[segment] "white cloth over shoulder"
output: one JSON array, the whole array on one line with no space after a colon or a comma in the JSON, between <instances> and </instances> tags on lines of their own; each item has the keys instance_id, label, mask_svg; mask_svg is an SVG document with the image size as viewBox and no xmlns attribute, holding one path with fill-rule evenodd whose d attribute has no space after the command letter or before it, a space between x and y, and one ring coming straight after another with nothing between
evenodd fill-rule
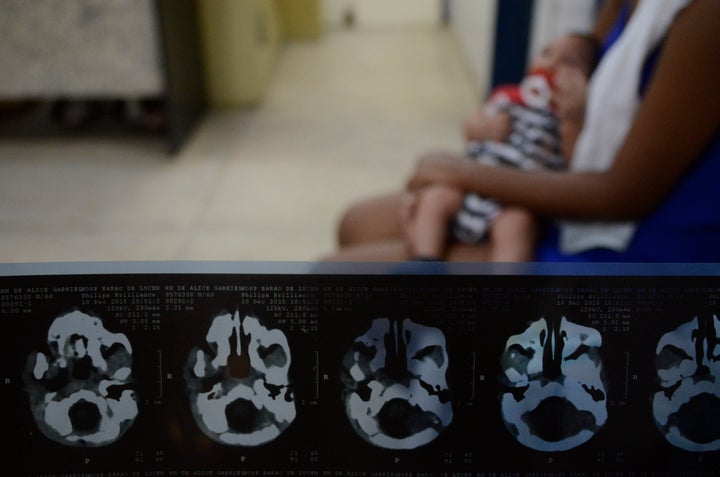
<instances>
[{"instance_id":1,"label":"white cloth over shoulder","mask_svg":"<svg viewBox=\"0 0 720 477\"><path fill-rule=\"evenodd\" d=\"M600 63L589 85L585 124L576 146L570 165L571 171L604 171L609 169L631 126L640 101L638 92L642 69L647 56L665 36L677 13L693 0L640 0L625 30ZM562 222L560 228L560 250L567 254L579 253L594 248L605 248L621 252L627 249L635 231L635 224L631 222Z\"/></svg>"}]
</instances>

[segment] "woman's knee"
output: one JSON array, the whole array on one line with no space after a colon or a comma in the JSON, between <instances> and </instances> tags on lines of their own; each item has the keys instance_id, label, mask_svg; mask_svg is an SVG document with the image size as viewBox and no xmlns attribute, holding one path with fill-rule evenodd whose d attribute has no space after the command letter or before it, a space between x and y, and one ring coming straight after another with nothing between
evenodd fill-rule
<instances>
[{"instance_id":1,"label":"woman's knee","mask_svg":"<svg viewBox=\"0 0 720 477\"><path fill-rule=\"evenodd\" d=\"M362 228L363 216L361 204L354 204L344 211L339 222L337 230L337 236L338 244L343 247L359 242L361 234L359 233Z\"/></svg>"},{"instance_id":2,"label":"woman's knee","mask_svg":"<svg viewBox=\"0 0 720 477\"><path fill-rule=\"evenodd\" d=\"M364 200L351 205L341 216L337 231L338 246L342 247L398 237L401 235L399 219L401 194L392 194Z\"/></svg>"}]
</instances>

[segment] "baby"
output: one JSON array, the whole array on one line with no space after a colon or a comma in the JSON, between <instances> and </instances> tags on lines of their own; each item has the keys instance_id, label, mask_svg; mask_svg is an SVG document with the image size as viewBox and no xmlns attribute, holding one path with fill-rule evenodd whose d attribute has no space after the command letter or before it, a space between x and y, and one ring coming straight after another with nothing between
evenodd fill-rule
<instances>
[{"instance_id":1,"label":"baby","mask_svg":"<svg viewBox=\"0 0 720 477\"><path fill-rule=\"evenodd\" d=\"M561 70L582 76L586 81L597 63L598 47L593 37L577 34L568 34L548 44L530 66L528 74L519 85L501 87L495 90L482 109L467 119L465 126L465 134L468 141L467 153L470 158L486 164L514 167L529 170L563 168L571 155L577 131L564 136L560 133L564 119L555 115L554 100L562 100L554 89L555 78ZM418 260L440 260L450 237L465 243L473 244L488 240L490 261L526 261L532 259L538 227L535 219L527 210L516 208L503 208L497 201L445 185L433 185L406 195L401 212L401 221L410 255Z\"/></svg>"}]
</instances>

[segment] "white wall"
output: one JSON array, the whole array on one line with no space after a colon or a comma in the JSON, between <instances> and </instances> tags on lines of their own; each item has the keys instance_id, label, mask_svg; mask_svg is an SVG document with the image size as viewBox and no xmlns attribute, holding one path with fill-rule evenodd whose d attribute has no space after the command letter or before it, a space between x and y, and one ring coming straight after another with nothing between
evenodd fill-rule
<instances>
[{"instance_id":1,"label":"white wall","mask_svg":"<svg viewBox=\"0 0 720 477\"><path fill-rule=\"evenodd\" d=\"M477 85L480 94L486 94L491 83L494 48L495 24L498 0L449 0L450 6L451 26ZM531 59L550 40L568 31L590 31L594 21L594 0L535 0L535 5L530 44L528 54Z\"/></svg>"},{"instance_id":2,"label":"white wall","mask_svg":"<svg viewBox=\"0 0 720 477\"><path fill-rule=\"evenodd\" d=\"M342 27L345 14L348 9L353 10L357 27L371 27L433 26L440 24L440 10L441 0L322 0L323 18L325 26L332 29Z\"/></svg>"},{"instance_id":3,"label":"white wall","mask_svg":"<svg viewBox=\"0 0 720 477\"><path fill-rule=\"evenodd\" d=\"M451 27L480 95L485 95L491 82L497 0L449 0ZM323 20L326 28L342 28L346 11L353 10L357 27L438 26L440 22L443 0L322 0ZM531 43L528 54L531 58L550 40L569 31L589 31L593 24L594 0L536 0L531 36Z\"/></svg>"},{"instance_id":4,"label":"white wall","mask_svg":"<svg viewBox=\"0 0 720 477\"><path fill-rule=\"evenodd\" d=\"M594 0L535 0L534 14L531 37L531 43L528 54L531 59L551 40L565 33L572 32L590 32L594 23Z\"/></svg>"},{"instance_id":5,"label":"white wall","mask_svg":"<svg viewBox=\"0 0 720 477\"><path fill-rule=\"evenodd\" d=\"M487 93L491 80L495 30L495 22L497 6L497 0L450 0L450 11L451 27L457 39L460 48L476 84L478 94L482 97Z\"/></svg>"},{"instance_id":6,"label":"white wall","mask_svg":"<svg viewBox=\"0 0 720 477\"><path fill-rule=\"evenodd\" d=\"M371 27L436 26L441 25L442 5L444 1L449 2L451 21L451 27L480 95L484 95L490 82L494 39L494 26L497 0L321 0L324 26L329 29L343 28L343 21L347 11L351 10L354 14L357 28Z\"/></svg>"}]
</instances>

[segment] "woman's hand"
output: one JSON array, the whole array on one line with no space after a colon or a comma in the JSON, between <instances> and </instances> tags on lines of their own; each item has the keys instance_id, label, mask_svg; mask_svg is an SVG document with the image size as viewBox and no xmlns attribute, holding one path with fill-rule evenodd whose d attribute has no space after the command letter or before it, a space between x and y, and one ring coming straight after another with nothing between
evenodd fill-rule
<instances>
[{"instance_id":1,"label":"woman's hand","mask_svg":"<svg viewBox=\"0 0 720 477\"><path fill-rule=\"evenodd\" d=\"M459 187L458 179L462 176L462 167L469 162L464 158L453 153L440 151L428 153L420 157L415 170L407 185L408 190L413 191L432 184L440 183L447 184Z\"/></svg>"}]
</instances>

